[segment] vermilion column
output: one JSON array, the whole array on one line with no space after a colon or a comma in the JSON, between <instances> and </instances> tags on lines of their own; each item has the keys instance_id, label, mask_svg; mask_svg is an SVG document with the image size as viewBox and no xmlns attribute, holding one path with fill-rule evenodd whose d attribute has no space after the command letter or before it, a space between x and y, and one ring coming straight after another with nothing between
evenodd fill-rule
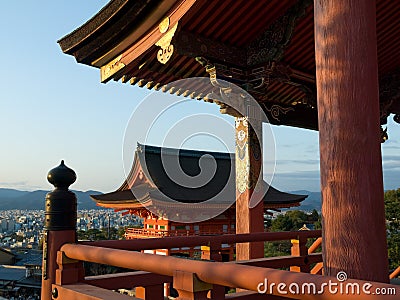
<instances>
[{"instance_id":1,"label":"vermilion column","mask_svg":"<svg viewBox=\"0 0 400 300\"><path fill-rule=\"evenodd\" d=\"M340 271L345 271L350 278L388 282L388 263L385 226L380 138L377 62L376 22L375 0L314 0L315 18L315 39L320 145L323 228L323 246L325 274L334 276Z\"/></svg>"},{"instance_id":2,"label":"vermilion column","mask_svg":"<svg viewBox=\"0 0 400 300\"><path fill-rule=\"evenodd\" d=\"M263 202L259 201L257 205L250 205L256 203L257 199L251 198L255 192L256 183L259 177L262 166L262 157L260 145L255 131L249 123L247 117L235 118L236 128L236 157L235 161L236 165L236 233L245 233L264 232L263 217ZM236 260L246 260L254 258L259 258L264 256L264 248L263 243L247 243L237 244L236 249Z\"/></svg>"}]
</instances>

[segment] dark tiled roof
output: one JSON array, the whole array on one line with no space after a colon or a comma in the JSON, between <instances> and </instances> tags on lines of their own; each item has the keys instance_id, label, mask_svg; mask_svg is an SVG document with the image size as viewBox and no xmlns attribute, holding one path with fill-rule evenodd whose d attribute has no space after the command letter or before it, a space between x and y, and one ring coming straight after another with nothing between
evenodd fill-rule
<instances>
[{"instance_id":1,"label":"dark tiled roof","mask_svg":"<svg viewBox=\"0 0 400 300\"><path fill-rule=\"evenodd\" d=\"M235 197L235 156L231 153L227 153L167 148L158 147L138 144L132 169L133 170L137 168L139 163L145 173L145 176L150 179L159 190L156 189L149 184L140 184L132 187L132 191L128 187L132 185L133 176L133 172L130 173L127 179L117 191L101 195L92 195L91 197L98 203L126 203L132 204L144 201L148 199L155 199L165 201L169 201L170 198L176 201L187 203L200 203L208 200L214 197L222 196L216 199L218 203L231 203ZM188 184L186 187L181 184L176 183L172 178L176 178L181 172L176 168L166 168L171 171L167 173L164 167L175 163L177 167L179 160L179 165L186 174L190 176L195 176L199 174L201 170L211 169L215 168L214 176L205 184L201 185L201 178L193 183L199 183L198 187L192 188ZM299 195L282 192L270 186L264 198L264 204L293 204L303 201L308 195ZM265 181L263 186L268 187L268 185Z\"/></svg>"},{"instance_id":2,"label":"dark tiled roof","mask_svg":"<svg viewBox=\"0 0 400 300\"><path fill-rule=\"evenodd\" d=\"M42 251L38 250L30 249L26 251L25 251L22 253L18 253L17 256L17 260L16 265L22 266L31 265L42 265Z\"/></svg>"},{"instance_id":3,"label":"dark tiled roof","mask_svg":"<svg viewBox=\"0 0 400 300\"><path fill-rule=\"evenodd\" d=\"M0 266L0 280L15 281L25 278L26 270L23 268L6 267Z\"/></svg>"},{"instance_id":4,"label":"dark tiled roof","mask_svg":"<svg viewBox=\"0 0 400 300\"><path fill-rule=\"evenodd\" d=\"M3 248L0 248L0 252L2 252L9 255L14 256L16 255L10 251L7 250Z\"/></svg>"}]
</instances>

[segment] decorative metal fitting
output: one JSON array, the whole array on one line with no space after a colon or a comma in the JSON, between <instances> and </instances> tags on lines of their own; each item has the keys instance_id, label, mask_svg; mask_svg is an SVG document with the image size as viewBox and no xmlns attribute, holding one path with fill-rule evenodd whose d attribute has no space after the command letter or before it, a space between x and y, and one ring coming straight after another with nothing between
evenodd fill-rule
<instances>
[{"instance_id":1,"label":"decorative metal fitting","mask_svg":"<svg viewBox=\"0 0 400 300\"><path fill-rule=\"evenodd\" d=\"M384 143L387 139L388 141L387 126L384 130L381 125L381 143Z\"/></svg>"},{"instance_id":2,"label":"decorative metal fitting","mask_svg":"<svg viewBox=\"0 0 400 300\"><path fill-rule=\"evenodd\" d=\"M159 50L157 54L157 58L160 63L165 64L168 62L172 55L174 50L174 47L171 43L173 37L177 29L178 23L178 22L168 31L167 31L169 27L170 23L170 22L169 18L165 18L159 25L159 30L161 33L165 33L163 37L158 40L155 45L160 47L161 49Z\"/></svg>"},{"instance_id":3,"label":"decorative metal fitting","mask_svg":"<svg viewBox=\"0 0 400 300\"><path fill-rule=\"evenodd\" d=\"M58 298L58 289L56 288L55 287L52 291L52 296L54 299Z\"/></svg>"}]
</instances>

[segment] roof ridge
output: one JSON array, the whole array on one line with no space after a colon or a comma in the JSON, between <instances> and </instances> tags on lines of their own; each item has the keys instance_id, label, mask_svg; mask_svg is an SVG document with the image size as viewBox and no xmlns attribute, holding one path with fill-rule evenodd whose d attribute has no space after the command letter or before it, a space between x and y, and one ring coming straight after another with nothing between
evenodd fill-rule
<instances>
[{"instance_id":1,"label":"roof ridge","mask_svg":"<svg viewBox=\"0 0 400 300\"><path fill-rule=\"evenodd\" d=\"M200 157L204 155L208 154L218 159L230 159L234 158L235 153L227 152L222 152L205 150L183 149L168 147L164 147L158 146L141 144L138 141L136 151L138 153L143 153L143 149L146 154L161 154L161 150L164 155L174 155L178 154L183 157Z\"/></svg>"}]
</instances>

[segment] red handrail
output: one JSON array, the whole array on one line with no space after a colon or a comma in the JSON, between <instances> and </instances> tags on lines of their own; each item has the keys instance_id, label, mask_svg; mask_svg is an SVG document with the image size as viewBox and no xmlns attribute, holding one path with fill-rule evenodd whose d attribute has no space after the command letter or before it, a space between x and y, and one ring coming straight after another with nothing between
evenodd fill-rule
<instances>
[{"instance_id":1,"label":"red handrail","mask_svg":"<svg viewBox=\"0 0 400 300\"><path fill-rule=\"evenodd\" d=\"M254 242L277 241L295 239L317 238L321 236L321 230L314 230L312 231L300 231L278 232L265 232L245 234L204 235L194 236L153 238L151 239L113 240L84 242L80 242L80 244L118 249L139 251L141 250L162 249L166 249L197 246L215 244L228 244Z\"/></svg>"},{"instance_id":2,"label":"red handrail","mask_svg":"<svg viewBox=\"0 0 400 300\"><path fill-rule=\"evenodd\" d=\"M314 284L318 290L329 282L340 285L338 284L342 283L335 278L331 277L264 268L255 267L243 265L191 260L173 257L148 254L136 252L83 245L71 244L66 244L61 247L61 251L69 258L79 260L133 269L146 271L162 275L173 276L176 270L191 273L195 273L200 280L208 283L245 289L253 291L259 291L260 285L275 283L275 288L279 284L283 284L287 287L294 283L300 286ZM363 300L367 297L371 300L381 300L383 295L372 294L368 295L362 294L328 294L328 289L323 290L326 292L319 294L306 294L302 295L289 293L283 295L276 288L266 291L270 294L297 299L332 299L339 300L352 299ZM377 288L394 291L394 295L385 295L385 300L397 300L400 293L400 286L392 285L381 283L350 279L346 282L363 286L373 286L375 292Z\"/></svg>"}]
</instances>

